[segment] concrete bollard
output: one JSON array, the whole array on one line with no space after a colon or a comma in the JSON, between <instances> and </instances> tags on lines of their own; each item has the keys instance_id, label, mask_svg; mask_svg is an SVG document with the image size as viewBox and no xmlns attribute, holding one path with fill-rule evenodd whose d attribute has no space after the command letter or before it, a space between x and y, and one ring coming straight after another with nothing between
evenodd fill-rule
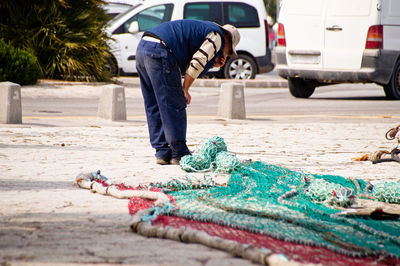
<instances>
[{"instance_id":1,"label":"concrete bollard","mask_svg":"<svg viewBox=\"0 0 400 266\"><path fill-rule=\"evenodd\" d=\"M22 116L21 95L21 86L18 84L10 82L0 82L0 123L11 124L22 124Z\"/></svg>"},{"instance_id":2,"label":"concrete bollard","mask_svg":"<svg viewBox=\"0 0 400 266\"><path fill-rule=\"evenodd\" d=\"M221 86L219 99L218 112L218 116L220 117L232 119L246 119L245 103L244 94L244 87L242 84L229 82L230 83L223 83Z\"/></svg>"},{"instance_id":3,"label":"concrete bollard","mask_svg":"<svg viewBox=\"0 0 400 266\"><path fill-rule=\"evenodd\" d=\"M103 86L103 90L99 100L98 111L97 116L104 119L115 121L121 121L127 119L126 110L125 91L125 87L113 84Z\"/></svg>"}]
</instances>

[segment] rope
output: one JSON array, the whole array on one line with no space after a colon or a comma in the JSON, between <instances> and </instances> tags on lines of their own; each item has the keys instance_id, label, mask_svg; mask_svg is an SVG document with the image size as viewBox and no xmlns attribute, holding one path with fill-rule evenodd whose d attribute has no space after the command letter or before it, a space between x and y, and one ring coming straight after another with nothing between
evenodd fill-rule
<instances>
[{"instance_id":1,"label":"rope","mask_svg":"<svg viewBox=\"0 0 400 266\"><path fill-rule=\"evenodd\" d=\"M400 125L396 126L398 127L392 128L385 133L385 138L388 140L393 140L397 138L398 145L392 151L380 150L372 153L366 154L360 157L354 158L351 160L356 161L370 161L374 164L385 162L396 162L400 163L400 156L397 155L400 153L399 145L400 147Z\"/></svg>"},{"instance_id":2,"label":"rope","mask_svg":"<svg viewBox=\"0 0 400 266\"><path fill-rule=\"evenodd\" d=\"M213 236L201 231L189 228L179 228L167 227L163 228L158 226L154 226L145 222L132 222L131 227L132 231L147 237L154 237L173 240L188 243L197 243L213 248L225 251L235 256L244 258L253 262L265 265L286 265L291 266L300 265L297 262L288 260L284 255L274 253L270 250L265 248L257 248L248 244L242 244L232 240L227 240L219 237Z\"/></svg>"},{"instance_id":3,"label":"rope","mask_svg":"<svg viewBox=\"0 0 400 266\"><path fill-rule=\"evenodd\" d=\"M399 135L400 129L400 125L399 125L396 127L391 129L386 132L385 136L387 140L394 140L396 137L397 134L397 139L400 144L400 133Z\"/></svg>"},{"instance_id":4,"label":"rope","mask_svg":"<svg viewBox=\"0 0 400 266\"><path fill-rule=\"evenodd\" d=\"M163 206L167 205L170 201L167 195L162 192L143 190L135 190L131 189L123 190L120 189L119 185L115 185L108 181L108 179L104 176L100 175L100 170L96 171L98 172L84 173L77 174L76 181L79 187L91 190L91 192L106 195L112 196L116 198L123 199L128 199L134 197L147 198L145 199L155 200L155 205Z\"/></svg>"},{"instance_id":5,"label":"rope","mask_svg":"<svg viewBox=\"0 0 400 266\"><path fill-rule=\"evenodd\" d=\"M400 157L397 155L400 153L400 149L396 148L392 150L390 154L391 158L386 158L373 160L372 163L375 164L385 162L396 162L400 163Z\"/></svg>"}]
</instances>

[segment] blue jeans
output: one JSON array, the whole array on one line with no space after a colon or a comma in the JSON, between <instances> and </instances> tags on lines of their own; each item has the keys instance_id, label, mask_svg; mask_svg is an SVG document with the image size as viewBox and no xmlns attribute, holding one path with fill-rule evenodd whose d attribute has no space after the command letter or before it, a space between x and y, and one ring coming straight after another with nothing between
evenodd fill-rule
<instances>
[{"instance_id":1,"label":"blue jeans","mask_svg":"<svg viewBox=\"0 0 400 266\"><path fill-rule=\"evenodd\" d=\"M136 65L140 80L141 87L144 100L146 114L151 145L156 151L155 157L169 161L172 158L180 158L191 153L186 144L187 119L186 110L186 100L184 95L182 86L181 73L173 54L166 49L162 44L158 43L141 40L138 46L136 54Z\"/></svg>"}]
</instances>

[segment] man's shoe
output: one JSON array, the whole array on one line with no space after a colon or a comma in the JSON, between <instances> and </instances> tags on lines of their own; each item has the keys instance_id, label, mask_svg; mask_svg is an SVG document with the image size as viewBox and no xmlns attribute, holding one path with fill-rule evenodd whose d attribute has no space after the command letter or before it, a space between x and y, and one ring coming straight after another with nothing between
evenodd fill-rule
<instances>
[{"instance_id":1,"label":"man's shoe","mask_svg":"<svg viewBox=\"0 0 400 266\"><path fill-rule=\"evenodd\" d=\"M180 158L173 158L170 160L170 164L175 165L180 165Z\"/></svg>"},{"instance_id":2,"label":"man's shoe","mask_svg":"<svg viewBox=\"0 0 400 266\"><path fill-rule=\"evenodd\" d=\"M164 160L166 159L161 158L157 158L156 161L157 164L162 165L167 165L171 162Z\"/></svg>"}]
</instances>

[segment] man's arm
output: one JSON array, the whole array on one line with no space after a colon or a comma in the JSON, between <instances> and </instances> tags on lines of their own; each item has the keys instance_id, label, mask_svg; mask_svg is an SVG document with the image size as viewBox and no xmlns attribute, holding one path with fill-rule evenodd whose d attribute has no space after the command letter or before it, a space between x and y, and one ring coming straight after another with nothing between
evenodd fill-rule
<instances>
[{"instance_id":1,"label":"man's arm","mask_svg":"<svg viewBox=\"0 0 400 266\"><path fill-rule=\"evenodd\" d=\"M184 79L183 86L185 96L188 105L189 103L190 105L191 97L189 93L189 89L192 84L197 77L203 72L204 68L209 61L213 58L220 49L222 45L222 39L220 35L215 32L210 32L206 37L206 39L201 46L198 51L194 54L192 59L186 72Z\"/></svg>"},{"instance_id":2,"label":"man's arm","mask_svg":"<svg viewBox=\"0 0 400 266\"><path fill-rule=\"evenodd\" d=\"M191 86L195 79L190 76L190 75L186 73L184 78L183 87L184 93L186 100L187 104L190 104L191 100L191 95L189 93L189 87Z\"/></svg>"},{"instance_id":3,"label":"man's arm","mask_svg":"<svg viewBox=\"0 0 400 266\"><path fill-rule=\"evenodd\" d=\"M198 51L194 54L192 59L186 72L193 78L196 79L203 71L208 62L213 58L214 58L217 53L221 48L222 44L222 39L220 35L216 32L212 32L207 35L205 40L200 47Z\"/></svg>"}]
</instances>

